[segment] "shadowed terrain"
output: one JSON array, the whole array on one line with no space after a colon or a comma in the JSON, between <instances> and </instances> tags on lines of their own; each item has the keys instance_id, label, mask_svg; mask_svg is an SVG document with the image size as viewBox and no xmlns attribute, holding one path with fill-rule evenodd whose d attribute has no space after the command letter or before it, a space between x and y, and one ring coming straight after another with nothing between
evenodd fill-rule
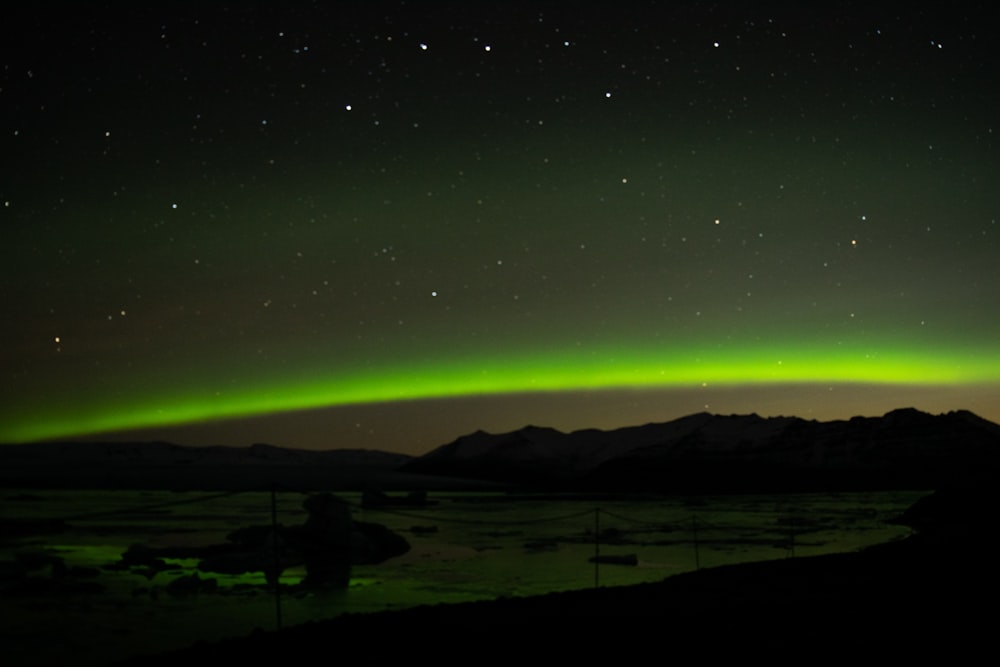
<instances>
[{"instance_id":1,"label":"shadowed terrain","mask_svg":"<svg viewBox=\"0 0 1000 667\"><path fill-rule=\"evenodd\" d=\"M969 539L995 518L996 500L986 489L940 491L918 502L900 519L919 531L906 540L852 553L725 566L672 576L660 583L549 594L536 597L422 607L363 615L350 615L273 632L257 632L246 638L195 646L187 650L127 663L131 665L174 665L193 660L268 661L325 652L337 638L433 629L446 633L499 633L489 647L491 657L523 658L528 643L502 640L510 631L499 626L517 626L517 638L545 639L543 646L565 659L589 657L593 652L623 651L680 650L743 655L798 650L823 653L885 651L900 654L946 648L955 656L991 645L994 621L990 608L998 590L993 552ZM385 642L366 647L365 659L374 661L415 655L410 642ZM600 634L579 634L580 628Z\"/></svg>"},{"instance_id":2,"label":"shadowed terrain","mask_svg":"<svg viewBox=\"0 0 1000 667\"><path fill-rule=\"evenodd\" d=\"M445 661L476 659L479 654L456 653L452 633L489 633L488 654L494 658L523 659L530 645L558 653L561 659L589 658L597 645L603 651L695 650L740 655L792 650L802 657L833 650L865 653L875 648L896 653L937 647L955 651L987 646L993 636L991 606L998 590L993 553L983 538L991 534L998 503L992 491L998 453L997 426L963 411L934 416L914 410L896 410L882 417L823 423L796 419L698 414L678 421L604 432L593 430L567 434L531 426L509 434L472 433L417 460L358 451L309 452L258 445L248 448L192 448L156 443L53 444L4 448L6 483L34 481L37 485L119 488L129 483L150 488L229 488L294 479L314 488L354 475L355 483L406 479L411 488L483 488L480 472L494 471L491 488L544 490L543 480L560 486L552 471L577 470L580 489L601 478L611 490L632 479L639 485L683 477L670 469L693 471L682 489L699 482L733 493L749 488L788 491L788 483L815 473L806 487L842 488L853 479L870 488L938 489L908 509L899 522L915 531L909 538L856 552L719 566L671 576L660 582L359 613L287 627L130 660L127 665L174 665L185 662L277 663L312 655L331 656L332 645L372 635L404 636L414 630L444 632L438 644L449 651ZM361 662L412 658L423 649L418 641L369 642ZM56 481L44 475L50 454L64 461ZM45 529L13 516L4 529Z\"/></svg>"}]
</instances>

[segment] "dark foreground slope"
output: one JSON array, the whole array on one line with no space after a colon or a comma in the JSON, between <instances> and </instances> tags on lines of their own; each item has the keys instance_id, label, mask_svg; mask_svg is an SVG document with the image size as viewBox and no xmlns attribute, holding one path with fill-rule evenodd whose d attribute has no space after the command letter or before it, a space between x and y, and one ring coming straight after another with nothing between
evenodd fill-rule
<instances>
[{"instance_id":1,"label":"dark foreground slope","mask_svg":"<svg viewBox=\"0 0 1000 667\"><path fill-rule=\"evenodd\" d=\"M726 566L672 577L660 583L562 593L534 597L425 607L340 618L193 648L129 664L154 665L285 662L295 658L351 649L353 663L383 663L390 659L411 659L431 650L439 663L525 658L540 652L563 660L613 654L667 657L692 652L702 655L768 655L804 658L848 652L871 657L871 651L915 655L934 649L946 650L953 656L993 646L995 627L994 605L998 589L993 553L981 536L990 534L998 503L985 492L939 492L913 507L904 520L920 531L908 539L856 553ZM384 637L386 641L365 641L359 653L359 638ZM487 639L470 645L469 635Z\"/></svg>"}]
</instances>

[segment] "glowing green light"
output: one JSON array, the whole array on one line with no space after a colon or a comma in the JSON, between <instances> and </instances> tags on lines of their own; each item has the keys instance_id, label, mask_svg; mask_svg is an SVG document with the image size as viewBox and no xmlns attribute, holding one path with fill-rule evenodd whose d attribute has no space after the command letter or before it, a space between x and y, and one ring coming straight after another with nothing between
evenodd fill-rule
<instances>
[{"instance_id":1,"label":"glowing green light","mask_svg":"<svg viewBox=\"0 0 1000 667\"><path fill-rule=\"evenodd\" d=\"M821 348L813 343L750 347L691 345L666 351L648 346L608 346L597 349L542 349L490 356L432 357L363 370L309 369L298 375L258 378L247 372L247 379L236 385L217 386L204 378L192 378L191 384L139 391L129 398L98 396L83 397L69 405L34 405L18 414L5 414L0 429L1 441L19 442L130 429L181 424L322 407L476 395L655 387L746 386L802 383L928 385L992 383L1000 381L1000 352L975 349L939 352L916 346L829 345Z\"/></svg>"}]
</instances>

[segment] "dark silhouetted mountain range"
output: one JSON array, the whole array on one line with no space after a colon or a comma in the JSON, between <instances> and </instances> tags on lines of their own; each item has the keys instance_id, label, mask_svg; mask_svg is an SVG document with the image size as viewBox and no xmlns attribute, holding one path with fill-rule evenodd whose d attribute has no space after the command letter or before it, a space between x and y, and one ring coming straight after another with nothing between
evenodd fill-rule
<instances>
[{"instance_id":1,"label":"dark silhouetted mountain range","mask_svg":"<svg viewBox=\"0 0 1000 667\"><path fill-rule=\"evenodd\" d=\"M755 414L726 416L699 413L668 422L603 431L591 429L565 433L552 429L529 426L513 432L493 435L479 431L458 439L402 466L404 471L485 479L533 486L619 490L643 490L667 492L757 492L905 488L928 489L992 477L1000 464L1000 426L965 410L933 415L910 408L894 410L881 417L862 417L826 422L790 417L763 418Z\"/></svg>"},{"instance_id":2,"label":"dark silhouetted mountain range","mask_svg":"<svg viewBox=\"0 0 1000 667\"><path fill-rule=\"evenodd\" d=\"M299 489L371 488L394 489L482 488L483 483L543 490L644 491L670 493L721 493L891 489L929 489L983 482L994 478L1000 466L1000 426L965 410L933 415L907 407L880 416L823 422L791 417L697 413L668 422L608 430L586 429L568 433L533 425L500 435L476 431L419 457L365 450L298 450L260 444L244 447L190 447L164 443L47 443L0 446L0 486L211 489L252 488L276 484Z\"/></svg>"}]
</instances>

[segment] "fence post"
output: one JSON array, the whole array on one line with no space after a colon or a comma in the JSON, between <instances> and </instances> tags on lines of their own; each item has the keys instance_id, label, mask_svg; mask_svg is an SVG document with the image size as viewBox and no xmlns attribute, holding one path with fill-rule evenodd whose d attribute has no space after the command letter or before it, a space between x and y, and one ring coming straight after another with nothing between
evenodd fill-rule
<instances>
[{"instance_id":1,"label":"fence post","mask_svg":"<svg viewBox=\"0 0 1000 667\"><path fill-rule=\"evenodd\" d=\"M789 518L789 546L787 556L789 558L794 558L795 556L796 521L796 517L794 515Z\"/></svg>"},{"instance_id":2,"label":"fence post","mask_svg":"<svg viewBox=\"0 0 1000 667\"><path fill-rule=\"evenodd\" d=\"M276 493L276 484L272 482L271 492L272 545L274 560L275 577L274 581L276 622L277 630L282 630L282 619L281 600L280 577L281 572L280 561L280 541L278 531Z\"/></svg>"},{"instance_id":3,"label":"fence post","mask_svg":"<svg viewBox=\"0 0 1000 667\"><path fill-rule=\"evenodd\" d=\"M697 519L696 515L692 515L692 531L695 556L695 562L696 570L700 570L700 563L699 544L697 526Z\"/></svg>"},{"instance_id":4,"label":"fence post","mask_svg":"<svg viewBox=\"0 0 1000 667\"><path fill-rule=\"evenodd\" d=\"M600 523L599 518L600 508L595 506L594 550L594 589L599 588L599 584L600 550L599 546L600 542Z\"/></svg>"}]
</instances>

